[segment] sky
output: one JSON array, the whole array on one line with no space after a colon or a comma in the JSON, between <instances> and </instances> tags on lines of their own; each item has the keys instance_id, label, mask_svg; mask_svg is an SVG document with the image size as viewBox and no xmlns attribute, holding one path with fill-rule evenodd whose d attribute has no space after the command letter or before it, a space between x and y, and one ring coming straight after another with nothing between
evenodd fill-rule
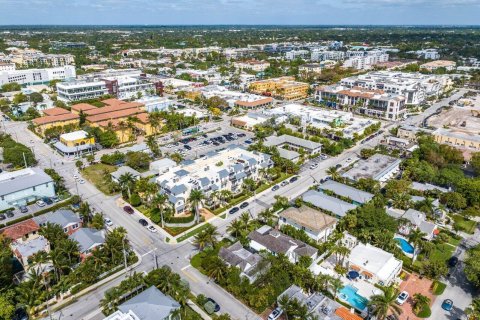
<instances>
[{"instance_id":1,"label":"sky","mask_svg":"<svg viewBox=\"0 0 480 320\"><path fill-rule=\"evenodd\" d=\"M49 25L57 24L70 25L129 25L133 24L144 25L193 25L232 24L265 24L288 25L302 24L319 25L467 25L480 25L480 0L167 0L0 0L0 25L38 24Z\"/></svg>"}]
</instances>

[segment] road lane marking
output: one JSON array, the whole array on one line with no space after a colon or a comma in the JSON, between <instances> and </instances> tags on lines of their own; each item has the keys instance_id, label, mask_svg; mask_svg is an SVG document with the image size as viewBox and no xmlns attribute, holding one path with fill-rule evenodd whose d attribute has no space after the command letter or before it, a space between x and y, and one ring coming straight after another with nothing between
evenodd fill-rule
<instances>
[{"instance_id":1,"label":"road lane marking","mask_svg":"<svg viewBox=\"0 0 480 320\"><path fill-rule=\"evenodd\" d=\"M189 266L191 265L187 266L181 269L182 273L191 280L196 283L200 281L190 273L186 271L186 268L191 267Z\"/></svg>"}]
</instances>

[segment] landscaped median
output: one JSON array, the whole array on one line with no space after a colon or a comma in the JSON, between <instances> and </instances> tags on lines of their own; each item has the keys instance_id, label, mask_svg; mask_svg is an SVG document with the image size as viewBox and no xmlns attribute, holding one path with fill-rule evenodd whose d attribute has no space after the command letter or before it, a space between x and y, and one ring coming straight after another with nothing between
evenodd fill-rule
<instances>
[{"instance_id":1,"label":"landscaped median","mask_svg":"<svg viewBox=\"0 0 480 320\"><path fill-rule=\"evenodd\" d=\"M178 243L186 240L192 237L201 232L210 225L209 223L205 223L187 232L180 235L179 237L175 238L177 242Z\"/></svg>"}]
</instances>

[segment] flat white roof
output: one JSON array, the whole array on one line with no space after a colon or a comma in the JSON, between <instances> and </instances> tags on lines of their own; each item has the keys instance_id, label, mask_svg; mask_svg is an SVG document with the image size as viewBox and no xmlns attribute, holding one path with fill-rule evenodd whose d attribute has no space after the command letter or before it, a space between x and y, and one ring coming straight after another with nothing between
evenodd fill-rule
<instances>
[{"instance_id":1,"label":"flat white roof","mask_svg":"<svg viewBox=\"0 0 480 320\"><path fill-rule=\"evenodd\" d=\"M88 134L83 130L80 130L68 133L67 133L60 135L60 139L63 139L67 141L73 141L86 138Z\"/></svg>"},{"instance_id":2,"label":"flat white roof","mask_svg":"<svg viewBox=\"0 0 480 320\"><path fill-rule=\"evenodd\" d=\"M381 280L385 280L389 279L391 275L399 266L402 262L394 257L391 253L385 251L379 248L366 244L359 243L356 247L352 249L350 253L349 258L350 263L354 264L370 272L375 275Z\"/></svg>"}]
</instances>

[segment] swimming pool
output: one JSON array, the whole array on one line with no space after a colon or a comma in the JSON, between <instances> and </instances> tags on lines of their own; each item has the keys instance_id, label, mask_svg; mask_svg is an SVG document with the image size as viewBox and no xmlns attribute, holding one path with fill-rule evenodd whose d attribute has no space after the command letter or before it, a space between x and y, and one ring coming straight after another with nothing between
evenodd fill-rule
<instances>
[{"instance_id":1,"label":"swimming pool","mask_svg":"<svg viewBox=\"0 0 480 320\"><path fill-rule=\"evenodd\" d=\"M368 301L367 299L357 293L357 289L349 285L347 285L341 289L338 296L341 299L347 302L353 307L360 311L362 311L366 308Z\"/></svg>"},{"instance_id":2,"label":"swimming pool","mask_svg":"<svg viewBox=\"0 0 480 320\"><path fill-rule=\"evenodd\" d=\"M398 242L402 250L403 251L408 254L413 254L414 252L414 247L406 240L402 238L395 238L394 240Z\"/></svg>"}]
</instances>

